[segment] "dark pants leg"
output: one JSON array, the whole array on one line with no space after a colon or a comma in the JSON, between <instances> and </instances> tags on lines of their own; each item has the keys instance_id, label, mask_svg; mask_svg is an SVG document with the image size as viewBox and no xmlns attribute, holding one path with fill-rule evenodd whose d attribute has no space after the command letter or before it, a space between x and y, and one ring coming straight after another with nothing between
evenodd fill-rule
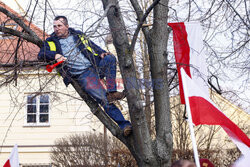
<instances>
[{"instance_id":1,"label":"dark pants leg","mask_svg":"<svg viewBox=\"0 0 250 167\"><path fill-rule=\"evenodd\" d=\"M101 60L98 66L98 71L100 75L101 79L105 77L106 77L106 80L107 92L112 92L117 91L116 80L116 59L114 55L107 55Z\"/></svg>"},{"instance_id":2,"label":"dark pants leg","mask_svg":"<svg viewBox=\"0 0 250 167\"><path fill-rule=\"evenodd\" d=\"M95 99L98 103L102 105L105 111L119 126L122 129L128 125L131 125L129 121L125 120L120 110L113 104L109 104L109 103L106 96L106 91L100 82L99 77L95 70L90 68L90 69L86 71L80 75L76 77L77 82L78 82L82 89Z\"/></svg>"}]
</instances>

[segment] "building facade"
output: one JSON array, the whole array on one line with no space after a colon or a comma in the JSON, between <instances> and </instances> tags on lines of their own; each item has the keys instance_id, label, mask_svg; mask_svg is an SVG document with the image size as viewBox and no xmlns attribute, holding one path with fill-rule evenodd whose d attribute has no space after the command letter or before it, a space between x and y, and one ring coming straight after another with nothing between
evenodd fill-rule
<instances>
[{"instance_id":1,"label":"building facade","mask_svg":"<svg viewBox=\"0 0 250 167\"><path fill-rule=\"evenodd\" d=\"M42 63L37 62L37 54L40 49L35 45L20 38L8 34L0 31L0 112L0 167L6 162L14 145L18 144L19 157L21 165L25 167L32 166L50 166L50 155L51 149L54 145L56 140L60 138L79 133L103 133L103 126L100 122L90 111L88 107L80 98L71 85L66 88L61 77L56 74L56 72L48 73ZM28 22L28 18L23 17L1 1L0 6L6 9L17 16L37 34L42 40L48 35L33 24ZM22 28L18 24L8 17L4 13L0 13L0 22L1 26L22 32Z\"/></svg>"},{"instance_id":2,"label":"building facade","mask_svg":"<svg viewBox=\"0 0 250 167\"><path fill-rule=\"evenodd\" d=\"M90 111L88 107L80 98L72 86L66 87L63 83L61 78L55 74L49 74L46 72L38 74L29 70L19 75L17 85L13 84L9 84L0 88L1 93L0 98L1 117L0 118L0 140L1 144L0 151L0 167L7 160L12 148L14 144L18 145L20 163L23 165L35 166L45 164L50 164L50 159L49 155L53 146L54 146L56 139L79 133L103 133L103 126L100 122Z\"/></svg>"}]
</instances>

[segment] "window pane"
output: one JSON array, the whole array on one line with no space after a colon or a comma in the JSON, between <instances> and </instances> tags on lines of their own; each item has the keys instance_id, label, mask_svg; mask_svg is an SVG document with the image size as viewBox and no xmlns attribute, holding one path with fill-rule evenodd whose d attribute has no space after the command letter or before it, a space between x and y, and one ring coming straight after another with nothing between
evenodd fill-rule
<instances>
[{"instance_id":1,"label":"window pane","mask_svg":"<svg viewBox=\"0 0 250 167\"><path fill-rule=\"evenodd\" d=\"M48 114L40 114L40 121L41 123L48 122Z\"/></svg>"},{"instance_id":2,"label":"window pane","mask_svg":"<svg viewBox=\"0 0 250 167\"><path fill-rule=\"evenodd\" d=\"M36 102L36 96L34 95L28 95L27 102L29 104L35 104Z\"/></svg>"},{"instance_id":3,"label":"window pane","mask_svg":"<svg viewBox=\"0 0 250 167\"><path fill-rule=\"evenodd\" d=\"M36 105L27 105L27 113L36 113Z\"/></svg>"},{"instance_id":4,"label":"window pane","mask_svg":"<svg viewBox=\"0 0 250 167\"><path fill-rule=\"evenodd\" d=\"M49 103L49 96L47 95L41 95L40 98L40 103Z\"/></svg>"},{"instance_id":5,"label":"window pane","mask_svg":"<svg viewBox=\"0 0 250 167\"><path fill-rule=\"evenodd\" d=\"M40 105L40 113L48 113L48 105Z\"/></svg>"},{"instance_id":6,"label":"window pane","mask_svg":"<svg viewBox=\"0 0 250 167\"><path fill-rule=\"evenodd\" d=\"M27 123L36 123L36 115L33 114L33 115L28 114L27 117Z\"/></svg>"}]
</instances>

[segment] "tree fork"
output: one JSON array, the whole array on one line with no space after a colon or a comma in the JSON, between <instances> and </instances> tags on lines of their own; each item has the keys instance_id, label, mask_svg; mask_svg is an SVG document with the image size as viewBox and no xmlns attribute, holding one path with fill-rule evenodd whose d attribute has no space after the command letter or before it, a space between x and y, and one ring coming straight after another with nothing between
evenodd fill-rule
<instances>
[{"instance_id":1,"label":"tree fork","mask_svg":"<svg viewBox=\"0 0 250 167\"><path fill-rule=\"evenodd\" d=\"M136 89L140 87L139 86L136 76L135 68L133 60L132 51L131 53L128 37L126 32L126 28L122 17L120 12L120 8L117 0L102 0L104 9L110 4L115 4L115 7L110 8L107 15L109 24L113 39L113 42L117 52L120 67L125 89L127 92L127 97L130 115L133 128L133 133L132 137L134 138L134 143L130 143L133 147L128 147L131 152L135 158L139 166L154 166L156 161L155 160L156 158L153 153L152 142L149 130L141 99L139 91ZM132 153L134 148L136 152Z\"/></svg>"}]
</instances>

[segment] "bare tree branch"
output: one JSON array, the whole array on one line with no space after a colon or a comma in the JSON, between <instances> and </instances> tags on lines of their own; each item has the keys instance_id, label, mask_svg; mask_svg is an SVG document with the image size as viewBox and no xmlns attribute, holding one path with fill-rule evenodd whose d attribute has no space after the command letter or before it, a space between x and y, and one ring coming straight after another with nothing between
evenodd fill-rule
<instances>
[{"instance_id":1,"label":"bare tree branch","mask_svg":"<svg viewBox=\"0 0 250 167\"><path fill-rule=\"evenodd\" d=\"M9 17L13 20L24 29L24 31L28 33L28 34L32 36L36 39L40 39L39 38L36 34L37 33L33 32L28 26L27 27L23 20L19 17L15 15L9 11L2 7L0 7L0 12L4 13L5 15Z\"/></svg>"},{"instance_id":2,"label":"bare tree branch","mask_svg":"<svg viewBox=\"0 0 250 167\"><path fill-rule=\"evenodd\" d=\"M35 44L40 47L42 46L42 40L37 36L33 36L29 34L25 33L9 28L3 27L5 26L0 26L0 31L8 34L22 38L28 41L29 42L31 42Z\"/></svg>"},{"instance_id":3,"label":"bare tree branch","mask_svg":"<svg viewBox=\"0 0 250 167\"><path fill-rule=\"evenodd\" d=\"M250 29L250 25L245 22L245 21L241 16L232 5L228 0L223 0L225 1L226 1L226 2L229 6L240 19L245 26L249 29Z\"/></svg>"},{"instance_id":4,"label":"bare tree branch","mask_svg":"<svg viewBox=\"0 0 250 167\"><path fill-rule=\"evenodd\" d=\"M146 11L142 17L141 13L142 14L141 12L137 12L137 16L139 20L139 22L133 36L130 48L130 51L133 52L137 38L137 37L142 26L144 22L148 16L149 14L159 2L161 0L155 0L149 7ZM131 3L135 5L133 5L136 9L137 7L137 10L141 11L141 9L139 9L139 5L135 2L138 2L134 0L131 0Z\"/></svg>"}]
</instances>

